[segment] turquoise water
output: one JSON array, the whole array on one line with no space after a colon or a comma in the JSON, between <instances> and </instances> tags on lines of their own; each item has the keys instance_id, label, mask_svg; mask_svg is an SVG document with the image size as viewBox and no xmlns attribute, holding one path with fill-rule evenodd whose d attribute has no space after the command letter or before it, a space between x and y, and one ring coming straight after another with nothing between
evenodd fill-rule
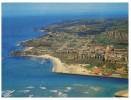
<instances>
[{"instance_id":1,"label":"turquoise water","mask_svg":"<svg viewBox=\"0 0 131 100\"><path fill-rule=\"evenodd\" d=\"M17 57L8 57L12 50L21 50L26 48L15 45L19 42L38 37L47 34L45 33L41 33L37 31L32 31L33 27L39 28L48 24L49 24L63 20L67 20L85 18L97 18L93 15L87 16L88 15L81 16L83 15L80 16L35 16L29 17L31 16L25 17L3 17L2 20L2 97L113 97L115 93L116 92L124 89L128 89L128 80L124 79L103 78L101 77L82 76L78 75L56 74L51 72L53 64L50 60L39 58ZM109 17L112 15L108 16L106 15L103 17ZM120 16L125 18L125 15ZM116 15L112 17L119 17L117 16ZM97 16L99 18L101 18L101 16Z\"/></svg>"}]
</instances>

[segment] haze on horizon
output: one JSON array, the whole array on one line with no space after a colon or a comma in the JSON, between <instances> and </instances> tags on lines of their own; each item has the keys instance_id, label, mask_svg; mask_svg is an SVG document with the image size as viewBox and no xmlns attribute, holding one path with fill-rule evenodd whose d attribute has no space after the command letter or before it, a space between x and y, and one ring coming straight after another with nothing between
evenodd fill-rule
<instances>
[{"instance_id":1,"label":"haze on horizon","mask_svg":"<svg viewBox=\"0 0 131 100\"><path fill-rule=\"evenodd\" d=\"M122 14L128 14L128 3L2 3L2 16L31 16L46 15L61 14L59 15L68 14L74 14L78 13L82 14L89 13L101 13L105 12L103 13Z\"/></svg>"}]
</instances>

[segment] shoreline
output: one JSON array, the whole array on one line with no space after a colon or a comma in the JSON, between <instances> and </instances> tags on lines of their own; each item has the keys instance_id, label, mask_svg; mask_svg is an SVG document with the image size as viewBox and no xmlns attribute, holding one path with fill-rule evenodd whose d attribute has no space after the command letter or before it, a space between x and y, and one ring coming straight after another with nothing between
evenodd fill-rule
<instances>
[{"instance_id":1,"label":"shoreline","mask_svg":"<svg viewBox=\"0 0 131 100\"><path fill-rule=\"evenodd\" d=\"M69 73L57 72L53 72L51 73L62 74L74 75L87 76L95 77L108 78L118 79L122 79L129 80L126 78L113 77L102 76L94 75L87 75L74 73Z\"/></svg>"},{"instance_id":2,"label":"shoreline","mask_svg":"<svg viewBox=\"0 0 131 100\"><path fill-rule=\"evenodd\" d=\"M129 95L128 90L121 90L123 91L119 91L115 93L115 97L123 97L128 98L128 93Z\"/></svg>"},{"instance_id":3,"label":"shoreline","mask_svg":"<svg viewBox=\"0 0 131 100\"><path fill-rule=\"evenodd\" d=\"M52 73L61 74L76 75L87 76L96 77L107 78L122 79L129 80L125 78L113 77L109 77L105 76L95 75L87 73L88 72L89 72L87 69L83 68L83 69L88 71L86 72L87 71L83 72L81 71L83 70L79 70L80 68L81 68L79 64L69 65L66 64L61 62L61 60L48 54L44 54L46 55L38 55L40 56L34 55L27 55L27 56L39 58L50 59L51 60L53 64ZM119 91L114 94L114 97L119 97L128 98L128 89L126 90ZM66 67L70 67L71 70L72 67L71 66L79 67L76 69L78 69L76 72L70 72L70 71L66 69ZM78 70L80 71L78 73Z\"/></svg>"},{"instance_id":4,"label":"shoreline","mask_svg":"<svg viewBox=\"0 0 131 100\"><path fill-rule=\"evenodd\" d=\"M90 72L92 71L88 70L85 68L81 66L79 65L81 64L74 64L68 65L64 63L61 62L61 60L48 54L44 54L46 55L38 55L40 56L34 55L27 55L27 56L40 58L49 59L51 60L53 64L52 73L65 74L76 75L91 76L96 77L110 78L124 79L129 80L127 78L113 77L108 76L108 77L107 76L97 75L96 75Z\"/></svg>"},{"instance_id":5,"label":"shoreline","mask_svg":"<svg viewBox=\"0 0 131 100\"><path fill-rule=\"evenodd\" d=\"M57 58L54 57L47 54L39 56L35 55L27 55L27 56L39 58L50 59L52 61L53 65L52 72L55 73L60 72L58 71L63 70L61 69L63 65L62 65L61 61Z\"/></svg>"}]
</instances>

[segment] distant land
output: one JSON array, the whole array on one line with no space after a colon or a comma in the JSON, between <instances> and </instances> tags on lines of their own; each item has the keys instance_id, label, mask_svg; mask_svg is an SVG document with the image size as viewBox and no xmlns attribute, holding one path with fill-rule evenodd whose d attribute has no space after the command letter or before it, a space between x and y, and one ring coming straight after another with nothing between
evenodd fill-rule
<instances>
[{"instance_id":1,"label":"distant land","mask_svg":"<svg viewBox=\"0 0 131 100\"><path fill-rule=\"evenodd\" d=\"M19 43L21 46L25 46L29 48L22 51L13 51L10 56L32 56L45 58L50 59L53 61L54 66L52 70L53 72L58 73L74 74L83 75L99 76L103 77L124 78L128 79L128 18L104 18L102 19L84 19L74 20L64 21L56 23L51 24L46 27L43 27L39 29L35 28L32 30L36 31L47 32L47 35L42 36L34 39L29 40Z\"/></svg>"}]
</instances>

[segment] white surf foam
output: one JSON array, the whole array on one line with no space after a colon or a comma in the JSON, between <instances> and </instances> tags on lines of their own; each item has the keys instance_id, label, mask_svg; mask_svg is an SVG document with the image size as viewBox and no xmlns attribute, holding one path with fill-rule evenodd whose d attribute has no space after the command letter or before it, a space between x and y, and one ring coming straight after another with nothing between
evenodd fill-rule
<instances>
[{"instance_id":1,"label":"white surf foam","mask_svg":"<svg viewBox=\"0 0 131 100\"><path fill-rule=\"evenodd\" d=\"M41 64L43 64L47 61L43 59L40 63Z\"/></svg>"},{"instance_id":2,"label":"white surf foam","mask_svg":"<svg viewBox=\"0 0 131 100\"><path fill-rule=\"evenodd\" d=\"M62 93L63 92L58 92L58 96L63 97L67 97L68 94Z\"/></svg>"},{"instance_id":3,"label":"white surf foam","mask_svg":"<svg viewBox=\"0 0 131 100\"><path fill-rule=\"evenodd\" d=\"M83 93L89 94L89 92L87 91Z\"/></svg>"},{"instance_id":4,"label":"white surf foam","mask_svg":"<svg viewBox=\"0 0 131 100\"><path fill-rule=\"evenodd\" d=\"M29 90L21 90L18 92L23 93L27 93L31 91Z\"/></svg>"},{"instance_id":5,"label":"white surf foam","mask_svg":"<svg viewBox=\"0 0 131 100\"><path fill-rule=\"evenodd\" d=\"M32 86L28 86L27 88L31 89L36 87Z\"/></svg>"},{"instance_id":6,"label":"white surf foam","mask_svg":"<svg viewBox=\"0 0 131 100\"><path fill-rule=\"evenodd\" d=\"M71 90L71 87L66 87L67 90Z\"/></svg>"},{"instance_id":7,"label":"white surf foam","mask_svg":"<svg viewBox=\"0 0 131 100\"><path fill-rule=\"evenodd\" d=\"M47 88L45 87L39 87L44 90L45 89Z\"/></svg>"},{"instance_id":8,"label":"white surf foam","mask_svg":"<svg viewBox=\"0 0 131 100\"><path fill-rule=\"evenodd\" d=\"M61 97L62 93L63 92L58 92L58 96L59 94Z\"/></svg>"},{"instance_id":9,"label":"white surf foam","mask_svg":"<svg viewBox=\"0 0 131 100\"><path fill-rule=\"evenodd\" d=\"M73 86L87 86L89 85L81 84L73 84Z\"/></svg>"},{"instance_id":10,"label":"white surf foam","mask_svg":"<svg viewBox=\"0 0 131 100\"><path fill-rule=\"evenodd\" d=\"M15 92L15 90L5 90L7 91L2 91L2 95L5 97L10 97L13 92Z\"/></svg>"},{"instance_id":11,"label":"white surf foam","mask_svg":"<svg viewBox=\"0 0 131 100\"><path fill-rule=\"evenodd\" d=\"M34 95L29 95L30 98L34 97L32 96Z\"/></svg>"},{"instance_id":12,"label":"white surf foam","mask_svg":"<svg viewBox=\"0 0 131 100\"><path fill-rule=\"evenodd\" d=\"M57 90L50 90L50 92L55 92L56 94Z\"/></svg>"},{"instance_id":13,"label":"white surf foam","mask_svg":"<svg viewBox=\"0 0 131 100\"><path fill-rule=\"evenodd\" d=\"M96 91L97 91L101 88L99 87L92 87L90 88Z\"/></svg>"}]
</instances>

